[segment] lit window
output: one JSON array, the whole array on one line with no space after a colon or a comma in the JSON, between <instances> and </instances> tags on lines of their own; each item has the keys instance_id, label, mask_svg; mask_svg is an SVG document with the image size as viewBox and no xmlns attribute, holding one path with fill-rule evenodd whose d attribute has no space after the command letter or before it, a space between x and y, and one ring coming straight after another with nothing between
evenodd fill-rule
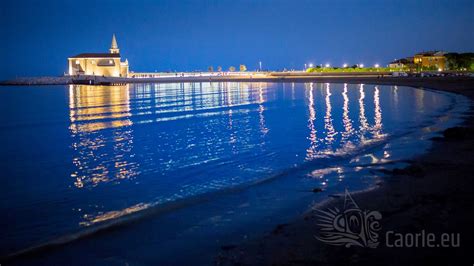
<instances>
[{"instance_id":1,"label":"lit window","mask_svg":"<svg viewBox=\"0 0 474 266\"><path fill-rule=\"evenodd\" d=\"M95 60L92 60L92 64L95 64Z\"/></svg>"},{"instance_id":2,"label":"lit window","mask_svg":"<svg viewBox=\"0 0 474 266\"><path fill-rule=\"evenodd\" d=\"M78 60L75 61L76 64L80 64L80 61Z\"/></svg>"},{"instance_id":3,"label":"lit window","mask_svg":"<svg viewBox=\"0 0 474 266\"><path fill-rule=\"evenodd\" d=\"M109 64L112 64L113 62L113 60L109 60Z\"/></svg>"}]
</instances>

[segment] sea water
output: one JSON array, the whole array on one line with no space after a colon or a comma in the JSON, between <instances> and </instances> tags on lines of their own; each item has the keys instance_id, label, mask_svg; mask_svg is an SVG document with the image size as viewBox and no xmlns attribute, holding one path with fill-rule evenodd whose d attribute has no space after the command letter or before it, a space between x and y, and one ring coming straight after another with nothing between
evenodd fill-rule
<instances>
[{"instance_id":1,"label":"sea water","mask_svg":"<svg viewBox=\"0 0 474 266\"><path fill-rule=\"evenodd\" d=\"M268 233L276 224L287 222L308 210L312 205L346 189L354 191L372 187L382 176L374 170L398 165L427 149L430 145L429 138L444 128L459 122L469 102L457 95L407 87L358 84L291 83L226 83L209 83L133 84L121 86L81 86L0 87L0 212L3 216L0 220L0 257L18 255L17 259L32 263L97 264L176 264L189 263L210 264L223 245L232 245ZM312 193L315 188L324 192Z\"/></svg>"}]
</instances>

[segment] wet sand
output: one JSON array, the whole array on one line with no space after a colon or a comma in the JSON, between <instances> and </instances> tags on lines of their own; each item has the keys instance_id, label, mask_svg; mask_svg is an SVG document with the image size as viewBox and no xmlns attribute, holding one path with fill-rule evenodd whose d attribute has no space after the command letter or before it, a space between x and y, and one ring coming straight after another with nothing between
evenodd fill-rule
<instances>
[{"instance_id":1,"label":"wet sand","mask_svg":"<svg viewBox=\"0 0 474 266\"><path fill-rule=\"evenodd\" d=\"M352 194L354 199L361 209L378 211L382 214L379 244L377 248L333 246L318 241L314 236L319 234L317 211L310 210L300 218L269 230L265 237L250 240L244 243L230 243L222 248L222 252L215 257L215 265L392 265L471 265L474 261L474 190L474 123L472 107L462 126L464 130L446 132L446 137L442 134L436 138L430 151L424 155L414 159L409 167L387 174L386 181L371 190ZM443 233L460 233L460 247L387 247L385 236L385 232L392 231L399 233L421 233L424 229L425 233L433 233L438 237ZM431 78L423 80L378 80L366 82L373 84L389 84L428 88L458 93L474 99L474 81L470 79L453 80ZM344 196L330 199L312 208L323 210L333 207L343 207ZM393 244L393 239L389 239L389 244Z\"/></svg>"}]
</instances>

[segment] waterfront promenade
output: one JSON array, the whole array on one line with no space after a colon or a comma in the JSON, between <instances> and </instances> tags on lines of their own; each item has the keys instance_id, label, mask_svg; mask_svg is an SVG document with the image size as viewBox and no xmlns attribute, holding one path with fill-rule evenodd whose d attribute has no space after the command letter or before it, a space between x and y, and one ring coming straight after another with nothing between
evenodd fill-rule
<instances>
[{"instance_id":1,"label":"waterfront promenade","mask_svg":"<svg viewBox=\"0 0 474 266\"><path fill-rule=\"evenodd\" d=\"M474 79L465 73L461 76L436 77L395 77L389 72L346 72L324 73L308 73L300 71L298 72L246 72L242 73L236 72L216 72L210 73L206 72L176 73L166 73L166 75L148 76L144 77L139 75L125 78L90 76L70 76L48 77L29 77L0 81L0 85L55 85L84 84L111 85L116 84L139 83L164 83L187 82L322 82L345 83L365 83L395 85L409 85L414 83L417 86L421 86L427 82L450 82L468 80Z\"/></svg>"}]
</instances>

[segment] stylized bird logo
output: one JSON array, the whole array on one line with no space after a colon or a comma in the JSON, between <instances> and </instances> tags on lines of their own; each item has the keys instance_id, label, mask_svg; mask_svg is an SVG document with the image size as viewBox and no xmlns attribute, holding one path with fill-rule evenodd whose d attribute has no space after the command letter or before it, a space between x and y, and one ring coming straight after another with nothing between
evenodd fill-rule
<instances>
[{"instance_id":1,"label":"stylized bird logo","mask_svg":"<svg viewBox=\"0 0 474 266\"><path fill-rule=\"evenodd\" d=\"M345 193L344 207L342 211L336 207L333 209L328 209L327 211L317 210L318 212L319 221L317 225L320 227L320 234L314 237L325 243L338 246L343 245L347 247L353 246L357 246L374 248L378 246L378 232L382 228L379 221L382 217L381 213L377 211L373 211L361 210L346 188Z\"/></svg>"}]
</instances>

